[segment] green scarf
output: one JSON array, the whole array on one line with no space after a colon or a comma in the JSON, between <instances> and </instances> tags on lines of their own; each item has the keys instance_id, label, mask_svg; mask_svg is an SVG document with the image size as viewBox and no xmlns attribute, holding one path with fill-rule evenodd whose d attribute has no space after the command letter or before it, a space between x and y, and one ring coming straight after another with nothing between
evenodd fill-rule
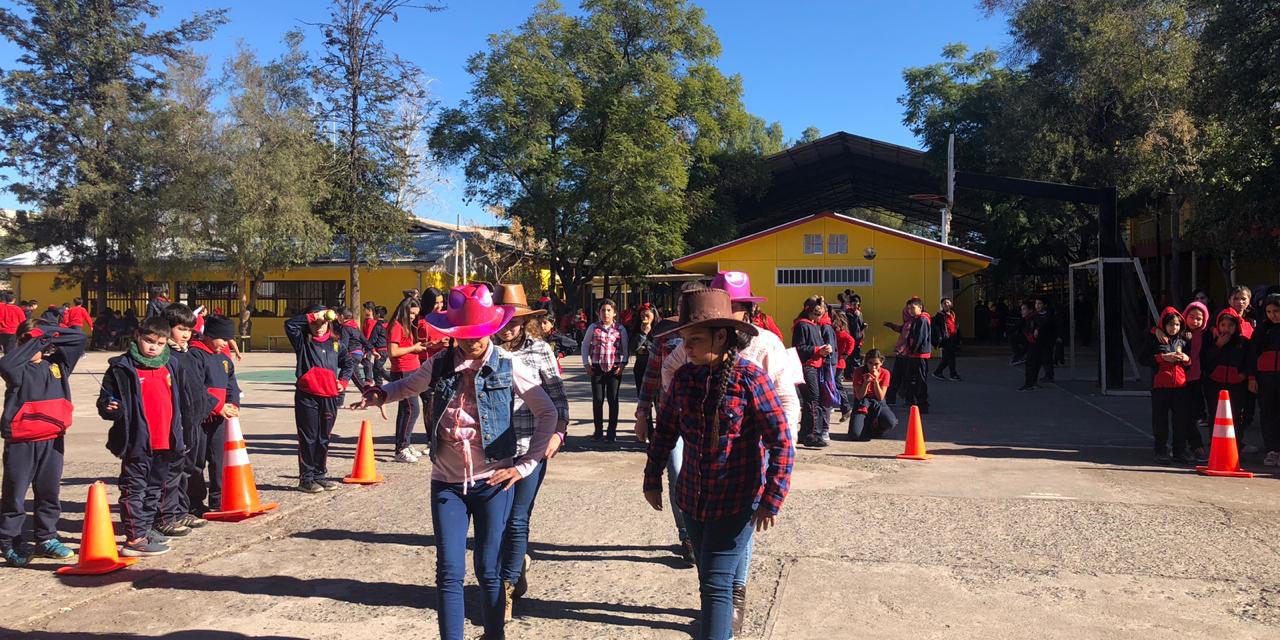
<instances>
[{"instance_id":1,"label":"green scarf","mask_svg":"<svg viewBox=\"0 0 1280 640\"><path fill-rule=\"evenodd\" d=\"M166 366L169 361L171 353L169 347L165 346L161 353L154 357L146 357L139 351L136 342L131 342L129 349L129 356L139 365L147 369L157 369Z\"/></svg>"}]
</instances>

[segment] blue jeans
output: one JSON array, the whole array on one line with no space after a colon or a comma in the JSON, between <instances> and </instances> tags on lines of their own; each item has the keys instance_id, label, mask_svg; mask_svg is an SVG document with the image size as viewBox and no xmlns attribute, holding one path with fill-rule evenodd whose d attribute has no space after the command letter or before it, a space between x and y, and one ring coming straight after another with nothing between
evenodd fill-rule
<instances>
[{"instance_id":1,"label":"blue jeans","mask_svg":"<svg viewBox=\"0 0 1280 640\"><path fill-rule=\"evenodd\" d=\"M465 610L463 586L468 532L471 516L475 517L475 530L473 560L476 577L482 592L482 615L486 637L495 640L504 639L504 595L499 574L499 558L503 533L511 510L513 491L503 491L500 486L487 486L484 481L475 482L463 496L463 485L433 481L431 485L431 512L437 551L436 583L439 632L442 640L460 640L464 638Z\"/></svg>"},{"instance_id":2,"label":"blue jeans","mask_svg":"<svg viewBox=\"0 0 1280 640\"><path fill-rule=\"evenodd\" d=\"M733 580L753 532L750 520L752 510L748 509L738 514L718 520L700 521L690 517L686 521L694 545L700 584L701 612L700 632L696 636L698 640L727 640L732 637L732 594Z\"/></svg>"},{"instance_id":3,"label":"blue jeans","mask_svg":"<svg viewBox=\"0 0 1280 640\"><path fill-rule=\"evenodd\" d=\"M530 475L517 482L512 490L513 500L502 543L501 564L501 577L504 583L513 584L518 581L523 569L523 560L528 548L529 524L535 500L546 473L547 461L543 460L538 464Z\"/></svg>"},{"instance_id":4,"label":"blue jeans","mask_svg":"<svg viewBox=\"0 0 1280 640\"><path fill-rule=\"evenodd\" d=\"M682 438L678 437L674 446L669 455L667 464L668 498L680 541L683 542L689 539L689 532L687 527L685 515L676 504L674 499L678 477L682 469L684 444Z\"/></svg>"}]
</instances>

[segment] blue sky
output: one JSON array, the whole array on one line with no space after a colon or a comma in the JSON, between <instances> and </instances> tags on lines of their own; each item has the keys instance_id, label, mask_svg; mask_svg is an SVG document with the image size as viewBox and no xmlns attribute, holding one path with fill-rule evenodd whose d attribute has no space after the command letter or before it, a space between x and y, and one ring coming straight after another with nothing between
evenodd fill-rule
<instances>
[{"instance_id":1,"label":"blue sky","mask_svg":"<svg viewBox=\"0 0 1280 640\"><path fill-rule=\"evenodd\" d=\"M917 146L916 140L902 124L902 110L896 99L903 93L902 69L936 62L944 44L963 41L973 49L1006 47L1008 39L1004 17L987 17L974 0L704 0L698 3L722 43L721 70L742 75L746 108L769 122L781 121L788 140L799 136L804 127L815 125L825 134L841 130L906 146ZM390 49L417 63L432 80L430 87L443 106L451 106L466 97L471 81L464 68L467 57L485 48L487 35L516 28L534 8L536 0L436 0L449 6L442 13L406 12L397 23L388 24L382 36ZM158 0L165 8L156 25L161 27L207 7L227 7L230 20L211 41L196 44L196 51L210 57L210 69L217 70L242 40L266 59L280 53L282 34L295 26L305 30L308 48L314 51L321 42L316 28L305 24L323 20L328 2L321 0ZM417 215L447 221L493 221L479 204L464 202L461 173L451 168L442 175L448 183L437 187L435 201L419 207ZM0 40L0 68L11 68L16 54L11 44ZM17 208L17 201L8 193L0 194L0 207ZM562 3L576 11L575 0Z\"/></svg>"}]
</instances>

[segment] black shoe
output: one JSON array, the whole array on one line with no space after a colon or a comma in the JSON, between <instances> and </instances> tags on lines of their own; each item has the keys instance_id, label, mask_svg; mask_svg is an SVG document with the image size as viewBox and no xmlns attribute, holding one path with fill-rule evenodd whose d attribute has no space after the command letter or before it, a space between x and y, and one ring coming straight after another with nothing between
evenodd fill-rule
<instances>
[{"instance_id":1,"label":"black shoe","mask_svg":"<svg viewBox=\"0 0 1280 640\"><path fill-rule=\"evenodd\" d=\"M811 436L805 439L804 444L805 446L815 448L824 448L830 445L820 437L815 436Z\"/></svg>"},{"instance_id":2,"label":"black shoe","mask_svg":"<svg viewBox=\"0 0 1280 640\"><path fill-rule=\"evenodd\" d=\"M939 371L932 374L934 378L945 381L947 378Z\"/></svg>"},{"instance_id":3,"label":"black shoe","mask_svg":"<svg viewBox=\"0 0 1280 640\"><path fill-rule=\"evenodd\" d=\"M1019 392L1025 392L1034 391L1037 387L1033 385L1024 385L1016 390Z\"/></svg>"},{"instance_id":4,"label":"black shoe","mask_svg":"<svg viewBox=\"0 0 1280 640\"><path fill-rule=\"evenodd\" d=\"M690 540L683 540L679 546L679 554L684 562L688 563L690 567L696 566L696 561L693 544Z\"/></svg>"},{"instance_id":5,"label":"black shoe","mask_svg":"<svg viewBox=\"0 0 1280 640\"><path fill-rule=\"evenodd\" d=\"M602 441L604 437L602 433L596 433L591 436L591 440L597 442Z\"/></svg>"},{"instance_id":6,"label":"black shoe","mask_svg":"<svg viewBox=\"0 0 1280 640\"><path fill-rule=\"evenodd\" d=\"M851 416L852 411L841 411L840 416L838 422L843 423L847 422Z\"/></svg>"},{"instance_id":7,"label":"black shoe","mask_svg":"<svg viewBox=\"0 0 1280 640\"><path fill-rule=\"evenodd\" d=\"M299 483L299 491L310 494L314 494L323 493L325 489L319 484L315 482L306 481Z\"/></svg>"},{"instance_id":8,"label":"black shoe","mask_svg":"<svg viewBox=\"0 0 1280 640\"><path fill-rule=\"evenodd\" d=\"M616 442L616 435L608 435L605 439L606 442L611 444Z\"/></svg>"},{"instance_id":9,"label":"black shoe","mask_svg":"<svg viewBox=\"0 0 1280 640\"><path fill-rule=\"evenodd\" d=\"M961 377L957 374L953 374L949 377L951 381L955 381L957 382L962 381Z\"/></svg>"},{"instance_id":10,"label":"black shoe","mask_svg":"<svg viewBox=\"0 0 1280 640\"><path fill-rule=\"evenodd\" d=\"M342 487L342 484L331 480L326 479L322 479L316 482L318 483L324 491L335 491Z\"/></svg>"},{"instance_id":11,"label":"black shoe","mask_svg":"<svg viewBox=\"0 0 1280 640\"><path fill-rule=\"evenodd\" d=\"M745 617L746 595L746 589L745 585L741 586L734 585L732 589L732 602L733 606L732 619L732 629L733 637L741 637L741 631Z\"/></svg>"},{"instance_id":12,"label":"black shoe","mask_svg":"<svg viewBox=\"0 0 1280 640\"><path fill-rule=\"evenodd\" d=\"M1177 462L1190 466L1195 466L1198 461L1196 455L1189 451L1182 451L1174 456Z\"/></svg>"},{"instance_id":13,"label":"black shoe","mask_svg":"<svg viewBox=\"0 0 1280 640\"><path fill-rule=\"evenodd\" d=\"M1155 453L1154 457L1154 461L1158 464L1170 464L1173 460L1172 456L1166 451L1160 451Z\"/></svg>"}]
</instances>

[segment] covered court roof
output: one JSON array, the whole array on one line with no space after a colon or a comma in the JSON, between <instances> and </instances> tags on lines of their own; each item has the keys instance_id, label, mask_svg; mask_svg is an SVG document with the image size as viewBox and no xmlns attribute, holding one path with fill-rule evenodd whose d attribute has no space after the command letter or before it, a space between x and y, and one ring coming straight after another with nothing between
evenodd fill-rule
<instances>
[{"instance_id":1,"label":"covered court roof","mask_svg":"<svg viewBox=\"0 0 1280 640\"><path fill-rule=\"evenodd\" d=\"M760 230L807 215L830 210L841 211L860 207L885 209L913 222L934 225L940 224L939 206L911 199L912 194L945 194L944 178L930 170L923 151L838 131L810 143L801 144L765 158L772 174L772 183L766 196L758 203L739 211L738 220L744 231ZM980 228L982 221L973 212L952 211L952 228L962 232Z\"/></svg>"}]
</instances>

